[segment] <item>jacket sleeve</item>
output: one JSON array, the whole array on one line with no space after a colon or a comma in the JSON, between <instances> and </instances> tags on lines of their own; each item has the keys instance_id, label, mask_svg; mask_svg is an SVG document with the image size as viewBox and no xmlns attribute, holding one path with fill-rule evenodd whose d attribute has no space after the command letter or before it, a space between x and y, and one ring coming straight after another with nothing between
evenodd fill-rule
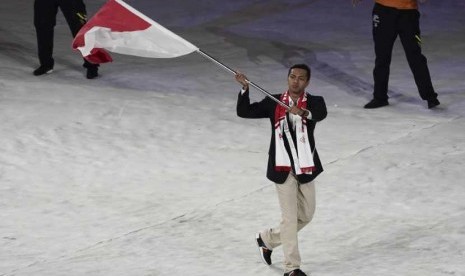
<instances>
[{"instance_id":1,"label":"jacket sleeve","mask_svg":"<svg viewBox=\"0 0 465 276\"><path fill-rule=\"evenodd\" d=\"M325 102L323 97L319 96L312 96L309 103L308 108L312 115L312 120L317 121L321 121L326 118L327 114L327 111Z\"/></svg>"},{"instance_id":2,"label":"jacket sleeve","mask_svg":"<svg viewBox=\"0 0 465 276\"><path fill-rule=\"evenodd\" d=\"M251 104L250 101L249 94L249 90L248 90L243 93L239 93L238 98L236 110L237 111L237 115L242 118L267 118L269 117L267 109L267 100L266 98L259 102L256 102Z\"/></svg>"}]
</instances>

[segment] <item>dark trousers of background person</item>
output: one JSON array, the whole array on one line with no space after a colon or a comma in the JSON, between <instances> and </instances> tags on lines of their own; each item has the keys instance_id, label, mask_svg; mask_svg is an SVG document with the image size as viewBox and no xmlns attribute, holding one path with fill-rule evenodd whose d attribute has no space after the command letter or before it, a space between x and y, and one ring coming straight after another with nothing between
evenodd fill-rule
<instances>
[{"instance_id":1,"label":"dark trousers of background person","mask_svg":"<svg viewBox=\"0 0 465 276\"><path fill-rule=\"evenodd\" d=\"M56 18L59 7L61 10L69 26L73 37L75 37L79 30L86 22L86 10L85 5L82 0L35 0L34 5L34 24L36 29L39 61L41 66L53 68L54 64L53 54L54 36L54 28L56 24ZM88 68L93 67L97 67L98 65L90 63L84 59L84 67Z\"/></svg>"},{"instance_id":2,"label":"dark trousers of background person","mask_svg":"<svg viewBox=\"0 0 465 276\"><path fill-rule=\"evenodd\" d=\"M383 6L379 4L375 4L373 11L373 35L376 59L373 73L374 79L374 98L381 101L387 100L388 85L393 46L397 36L399 36L406 55L409 66L413 74L420 95L423 100L429 100L436 99L437 95L433 88L426 58L421 51L421 43L419 23L420 15L419 11L415 9L403 10Z\"/></svg>"}]
</instances>

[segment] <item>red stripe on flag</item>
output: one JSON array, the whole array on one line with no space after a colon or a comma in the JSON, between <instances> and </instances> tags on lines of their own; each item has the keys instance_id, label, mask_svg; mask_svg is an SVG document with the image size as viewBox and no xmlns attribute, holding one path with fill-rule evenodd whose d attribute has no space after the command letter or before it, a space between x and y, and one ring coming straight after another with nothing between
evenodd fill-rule
<instances>
[{"instance_id":1,"label":"red stripe on flag","mask_svg":"<svg viewBox=\"0 0 465 276\"><path fill-rule=\"evenodd\" d=\"M115 32L127 32L144 30L149 28L152 25L127 9L114 0L109 0L80 30L73 42L73 48L76 49L85 45L85 33L94 27L103 27L108 28ZM90 56L84 57L89 61L95 63L100 63L112 61L111 57L104 49L94 48Z\"/></svg>"},{"instance_id":2,"label":"red stripe on flag","mask_svg":"<svg viewBox=\"0 0 465 276\"><path fill-rule=\"evenodd\" d=\"M115 32L125 32L145 30L151 26L151 24L147 22L124 7L114 0L109 0L99 11L83 28L85 29L84 32L90 29L95 26L105 27L110 29Z\"/></svg>"}]
</instances>

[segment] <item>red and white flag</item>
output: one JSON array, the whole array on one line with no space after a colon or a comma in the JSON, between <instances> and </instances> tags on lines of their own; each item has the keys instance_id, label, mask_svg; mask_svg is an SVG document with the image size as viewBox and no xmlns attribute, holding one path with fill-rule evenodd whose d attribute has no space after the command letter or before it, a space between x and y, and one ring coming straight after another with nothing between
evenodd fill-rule
<instances>
[{"instance_id":1,"label":"red and white flag","mask_svg":"<svg viewBox=\"0 0 465 276\"><path fill-rule=\"evenodd\" d=\"M111 62L112 58L104 49L112 52L129 55L154 58L172 58L188 54L200 50L196 46L185 40L152 20L121 0L109 0L81 29L73 41L73 49L79 50L82 54L84 58L93 63L100 63Z\"/></svg>"}]
</instances>

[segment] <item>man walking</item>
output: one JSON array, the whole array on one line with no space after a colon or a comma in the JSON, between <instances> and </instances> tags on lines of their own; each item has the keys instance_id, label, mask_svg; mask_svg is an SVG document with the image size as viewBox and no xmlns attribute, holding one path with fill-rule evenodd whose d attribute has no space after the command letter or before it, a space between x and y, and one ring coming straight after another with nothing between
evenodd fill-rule
<instances>
[{"instance_id":1,"label":"man walking","mask_svg":"<svg viewBox=\"0 0 465 276\"><path fill-rule=\"evenodd\" d=\"M245 75L237 72L235 79L242 85L237 104L237 113L239 117L255 119L267 117L270 121L272 130L267 173L267 178L276 183L276 188L281 211L282 220L279 226L262 231L255 236L262 258L266 264L270 265L272 251L282 244L284 255L284 276L306 276L304 272L300 270L301 259L298 247L298 232L311 221L315 210L315 189L313 181L323 170L315 145L313 133L317 122L322 120L328 115L323 97L310 95L304 91L310 82L311 70L306 64L295 64L288 71L288 90L281 94L272 95L291 108L284 107L268 97L259 102L250 103L248 81Z\"/></svg>"}]
</instances>

